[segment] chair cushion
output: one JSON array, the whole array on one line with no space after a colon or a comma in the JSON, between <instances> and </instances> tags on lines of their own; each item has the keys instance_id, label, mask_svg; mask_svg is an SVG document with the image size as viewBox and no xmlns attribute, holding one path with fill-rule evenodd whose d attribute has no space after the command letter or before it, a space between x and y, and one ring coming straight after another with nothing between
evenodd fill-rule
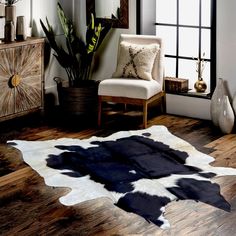
<instances>
[{"instance_id":1,"label":"chair cushion","mask_svg":"<svg viewBox=\"0 0 236 236\"><path fill-rule=\"evenodd\" d=\"M117 67L115 73L113 73L113 77L135 78L140 79L149 80L153 79L152 76L152 71L155 59L159 50L159 45L157 44L150 44L146 45L142 44L141 45L124 42L120 42L119 50L117 62Z\"/></svg>"},{"instance_id":2,"label":"chair cushion","mask_svg":"<svg viewBox=\"0 0 236 236\"><path fill-rule=\"evenodd\" d=\"M149 80L151 81L145 80L135 79L129 78L131 79L117 78L112 78L110 79L106 79L100 82L98 91L98 95L110 96L123 97L133 98L144 99L148 99L154 95L162 91L162 86L155 80Z\"/></svg>"}]
</instances>

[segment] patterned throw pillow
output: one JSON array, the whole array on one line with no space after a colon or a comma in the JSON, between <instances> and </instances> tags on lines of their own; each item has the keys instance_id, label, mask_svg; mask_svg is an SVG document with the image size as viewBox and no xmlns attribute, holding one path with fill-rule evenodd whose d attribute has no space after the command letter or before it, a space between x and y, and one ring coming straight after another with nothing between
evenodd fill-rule
<instances>
[{"instance_id":1,"label":"patterned throw pillow","mask_svg":"<svg viewBox=\"0 0 236 236\"><path fill-rule=\"evenodd\" d=\"M125 42L121 42L120 45L120 49L118 58L116 71L113 73L113 77L135 78L147 80L151 80L152 78L152 70L154 62L155 59L159 50L160 49L158 44L153 44L143 45L133 44Z\"/></svg>"}]
</instances>

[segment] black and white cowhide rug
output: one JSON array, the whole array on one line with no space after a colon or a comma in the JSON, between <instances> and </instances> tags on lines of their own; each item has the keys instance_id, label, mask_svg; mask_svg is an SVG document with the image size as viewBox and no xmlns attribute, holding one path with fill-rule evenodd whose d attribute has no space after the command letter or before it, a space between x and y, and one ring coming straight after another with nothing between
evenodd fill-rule
<instances>
[{"instance_id":1,"label":"black and white cowhide rug","mask_svg":"<svg viewBox=\"0 0 236 236\"><path fill-rule=\"evenodd\" d=\"M226 211L230 211L230 205L220 193L220 187L211 179L216 176L236 175L236 169L230 168L213 167L209 164L215 159L198 151L187 142L173 135L163 126L154 126L143 130L118 132L108 137L92 137L84 140L63 138L63 139L44 141L25 141L15 140L7 142L11 145L13 145L22 152L24 161L40 174L45 179L45 183L50 186L71 188L70 192L59 199L62 204L70 206L88 200L104 197L111 198L115 205L129 212L135 213L163 228L169 228L168 220L164 218L164 208L170 201L190 199L203 202Z\"/></svg>"}]
</instances>

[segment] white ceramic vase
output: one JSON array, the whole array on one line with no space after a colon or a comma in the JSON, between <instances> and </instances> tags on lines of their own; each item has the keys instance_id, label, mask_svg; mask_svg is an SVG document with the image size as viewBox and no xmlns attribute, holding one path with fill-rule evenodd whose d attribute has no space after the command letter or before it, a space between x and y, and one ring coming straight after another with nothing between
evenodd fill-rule
<instances>
[{"instance_id":1,"label":"white ceramic vase","mask_svg":"<svg viewBox=\"0 0 236 236\"><path fill-rule=\"evenodd\" d=\"M216 87L214 91L211 99L210 110L211 117L212 121L215 126L219 126L219 115L220 113L222 100L224 95L226 95L226 90L224 86L224 82L222 78L218 78L217 81Z\"/></svg>"},{"instance_id":2,"label":"white ceramic vase","mask_svg":"<svg viewBox=\"0 0 236 236\"><path fill-rule=\"evenodd\" d=\"M226 134L227 134L231 133L234 127L234 123L235 119L234 112L231 106L229 99L227 95L224 95L221 106L221 110L219 116L219 126L222 132Z\"/></svg>"},{"instance_id":3,"label":"white ceramic vase","mask_svg":"<svg viewBox=\"0 0 236 236\"><path fill-rule=\"evenodd\" d=\"M236 91L233 97L233 101L232 104L235 115L236 115Z\"/></svg>"}]
</instances>

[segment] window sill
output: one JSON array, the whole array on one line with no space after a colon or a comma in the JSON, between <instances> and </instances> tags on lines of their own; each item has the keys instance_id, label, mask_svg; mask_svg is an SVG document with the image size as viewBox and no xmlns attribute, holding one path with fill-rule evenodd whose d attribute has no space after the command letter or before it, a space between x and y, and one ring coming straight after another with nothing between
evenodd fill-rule
<instances>
[{"instance_id":1,"label":"window sill","mask_svg":"<svg viewBox=\"0 0 236 236\"><path fill-rule=\"evenodd\" d=\"M193 97L205 99L211 99L211 95L210 91L209 93L202 93L196 92L193 90L191 90L187 92L166 92L166 94L178 95L183 96L189 97Z\"/></svg>"}]
</instances>

